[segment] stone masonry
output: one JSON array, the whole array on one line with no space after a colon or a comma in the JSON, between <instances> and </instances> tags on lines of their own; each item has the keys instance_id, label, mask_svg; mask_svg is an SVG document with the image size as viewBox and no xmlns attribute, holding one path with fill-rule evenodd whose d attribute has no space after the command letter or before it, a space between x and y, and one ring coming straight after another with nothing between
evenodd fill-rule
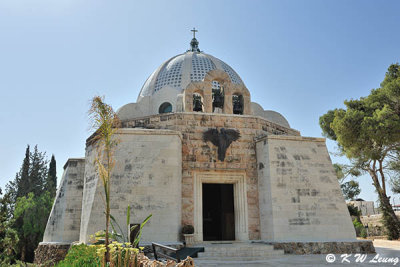
<instances>
[{"instance_id":1,"label":"stone masonry","mask_svg":"<svg viewBox=\"0 0 400 267\"><path fill-rule=\"evenodd\" d=\"M211 114L196 113L177 113L179 114L156 115L124 122L122 127L168 129L178 131L182 133L182 225L189 224L194 224L194 191L193 186L194 172L199 171L228 171L226 170L245 172L247 185L248 225L249 239L260 239L260 234L259 221L257 160L254 141L256 137L269 134L282 135L301 135L298 131L270 122L260 117L241 115ZM225 161L221 162L217 160L217 148L209 142L205 143L202 139L203 132L207 129L216 127L221 128L236 129L240 131L241 137L238 141L232 143L227 151Z\"/></svg>"},{"instance_id":2,"label":"stone masonry","mask_svg":"<svg viewBox=\"0 0 400 267\"><path fill-rule=\"evenodd\" d=\"M275 136L271 135L257 140L257 149L259 182L261 239L279 241L321 241L356 240L354 228L340 188L323 138L313 138L294 136Z\"/></svg>"},{"instance_id":3,"label":"stone masonry","mask_svg":"<svg viewBox=\"0 0 400 267\"><path fill-rule=\"evenodd\" d=\"M64 172L56 195L56 199L49 217L43 239L43 242L59 242L70 243L78 240L79 238L81 218L82 202L84 179L83 179L85 167L85 159L81 158L69 159L64 167Z\"/></svg>"}]
</instances>

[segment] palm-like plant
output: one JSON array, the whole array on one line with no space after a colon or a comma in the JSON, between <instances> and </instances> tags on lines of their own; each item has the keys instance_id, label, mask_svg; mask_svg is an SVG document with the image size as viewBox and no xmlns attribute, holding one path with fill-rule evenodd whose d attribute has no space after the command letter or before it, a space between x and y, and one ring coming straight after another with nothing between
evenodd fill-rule
<instances>
[{"instance_id":1,"label":"palm-like plant","mask_svg":"<svg viewBox=\"0 0 400 267\"><path fill-rule=\"evenodd\" d=\"M144 226L149 220L152 216L152 214L145 218L142 223L130 227L130 216L131 208L128 204L126 222L126 226L129 231L128 235L124 234L124 232L120 226L115 218L111 215L110 214L111 221L110 221L113 232L112 233L112 238L117 241L123 243L131 242L133 247L136 248L138 247L141 238L142 232L142 230ZM130 234L136 230L135 234L132 238L132 240L130 240Z\"/></svg>"},{"instance_id":2,"label":"palm-like plant","mask_svg":"<svg viewBox=\"0 0 400 267\"><path fill-rule=\"evenodd\" d=\"M110 184L111 172L115 165L115 160L113 156L115 148L119 141L113 137L119 124L118 118L111 106L103 102L103 97L96 96L92 99L89 115L91 122L91 126L95 131L94 135L91 138L91 142L96 143L97 147L97 154L95 158L95 164L97 168L97 172L102 182L104 191L103 201L105 206L106 227L105 234L106 260L109 261L109 250L108 246L109 242L110 208Z\"/></svg>"}]
</instances>

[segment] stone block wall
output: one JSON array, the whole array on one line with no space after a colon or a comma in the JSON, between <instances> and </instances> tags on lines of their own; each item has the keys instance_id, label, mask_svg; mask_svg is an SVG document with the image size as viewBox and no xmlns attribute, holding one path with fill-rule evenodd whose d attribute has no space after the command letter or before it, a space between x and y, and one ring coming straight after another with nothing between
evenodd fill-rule
<instances>
[{"instance_id":1,"label":"stone block wall","mask_svg":"<svg viewBox=\"0 0 400 267\"><path fill-rule=\"evenodd\" d=\"M42 266L53 266L64 259L66 256L71 245L70 244L50 243L45 243L41 242L35 252L34 264L36 264Z\"/></svg>"},{"instance_id":2,"label":"stone block wall","mask_svg":"<svg viewBox=\"0 0 400 267\"><path fill-rule=\"evenodd\" d=\"M80 225L81 221L82 199L85 164L85 159L69 159L68 160L64 167L64 171L49 218L47 224L43 239L43 242L63 242L70 243L79 239Z\"/></svg>"},{"instance_id":3,"label":"stone block wall","mask_svg":"<svg viewBox=\"0 0 400 267\"><path fill-rule=\"evenodd\" d=\"M181 223L181 188L182 150L180 133L168 130L119 129L115 136L120 141L113 156L117 159L111 178L111 214L115 217L125 234L129 233L126 224L126 214L128 205L132 207L130 222L132 224L141 223L149 214L154 215L143 230L142 242L161 241L174 241L178 240ZM82 206L83 210L82 215L80 241L87 242L90 235L105 228L104 204L102 194L104 198L102 181L96 174L94 159L96 155L96 144L88 144L86 152L86 162L84 192Z\"/></svg>"},{"instance_id":4,"label":"stone block wall","mask_svg":"<svg viewBox=\"0 0 400 267\"><path fill-rule=\"evenodd\" d=\"M194 186L194 178L196 174L211 172L221 172L244 173L246 178L248 222L248 227L249 239L260 239L259 216L258 184L257 161L255 147L255 137L269 134L280 135L291 135L300 136L299 132L293 129L284 127L259 117L243 115L213 114L209 113L194 112L188 113L162 114L123 122L123 127L128 128L141 128L169 129L179 131L182 135L182 225L189 224L195 225L195 216L194 209L195 205ZM203 132L210 128L219 128L236 129L240 131L241 137L239 140L232 143L227 150L225 160L222 162L218 160L217 153L217 147L210 142L203 142Z\"/></svg>"},{"instance_id":5,"label":"stone block wall","mask_svg":"<svg viewBox=\"0 0 400 267\"><path fill-rule=\"evenodd\" d=\"M367 254L375 253L375 249L373 245L372 241L364 240L366 241L340 242L285 242L267 243L273 245L275 249L280 249L284 250L285 254L295 254L299 255L308 254L348 254L357 253L364 254L369 253Z\"/></svg>"},{"instance_id":6,"label":"stone block wall","mask_svg":"<svg viewBox=\"0 0 400 267\"><path fill-rule=\"evenodd\" d=\"M325 143L325 139L288 136L267 136L257 141L258 172L260 213L261 239L276 241L320 241L355 240L355 231L329 156Z\"/></svg>"}]
</instances>

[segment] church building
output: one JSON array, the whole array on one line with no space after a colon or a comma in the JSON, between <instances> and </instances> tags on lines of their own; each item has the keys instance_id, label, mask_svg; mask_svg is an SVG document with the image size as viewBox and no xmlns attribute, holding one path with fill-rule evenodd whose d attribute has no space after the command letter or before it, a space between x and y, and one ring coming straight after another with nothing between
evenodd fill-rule
<instances>
[{"instance_id":1,"label":"church building","mask_svg":"<svg viewBox=\"0 0 400 267\"><path fill-rule=\"evenodd\" d=\"M142 242L161 242L166 244L181 241L181 230L184 225L194 225L194 242L232 240L236 241L295 242L311 242L356 241L355 231L328 152L324 138L304 137L278 112L265 109L251 99L251 94L241 77L225 62L200 50L194 31L189 50L165 61L146 80L135 103L129 103L119 108L117 112L121 125L115 136L119 141L115 153L116 164L111 177L111 213L127 233L126 214L128 205L132 206L131 224L138 224L151 213L152 217L143 229ZM68 158L44 235L43 243L71 243L77 241L88 242L89 236L105 228L104 206L102 199L102 183L96 172L94 161L96 146L89 138L86 144L85 158Z\"/></svg>"}]
</instances>

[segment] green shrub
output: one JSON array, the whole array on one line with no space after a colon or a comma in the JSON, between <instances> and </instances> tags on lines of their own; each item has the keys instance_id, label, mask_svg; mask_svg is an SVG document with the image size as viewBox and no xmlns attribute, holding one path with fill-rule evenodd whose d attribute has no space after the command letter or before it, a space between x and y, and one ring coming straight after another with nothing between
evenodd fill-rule
<instances>
[{"instance_id":1,"label":"green shrub","mask_svg":"<svg viewBox=\"0 0 400 267\"><path fill-rule=\"evenodd\" d=\"M359 237L366 238L367 236L367 232L363 224L356 219L354 219L353 224L356 232L356 236Z\"/></svg>"},{"instance_id":2,"label":"green shrub","mask_svg":"<svg viewBox=\"0 0 400 267\"><path fill-rule=\"evenodd\" d=\"M95 267L100 265L100 261L96 254L97 248L92 246L90 246L83 244L79 244L81 245L76 245L71 247L68 252L64 260L60 262L55 266L58 267L65 267L69 266L76 267Z\"/></svg>"},{"instance_id":3,"label":"green shrub","mask_svg":"<svg viewBox=\"0 0 400 267\"><path fill-rule=\"evenodd\" d=\"M6 265L2 263L0 266L16 267L37 267L39 266L33 263L24 262L17 260L15 264L10 265L8 264Z\"/></svg>"},{"instance_id":4,"label":"green shrub","mask_svg":"<svg viewBox=\"0 0 400 267\"><path fill-rule=\"evenodd\" d=\"M363 227L360 232L360 237L365 238L367 238L367 232L365 228Z\"/></svg>"}]
</instances>

